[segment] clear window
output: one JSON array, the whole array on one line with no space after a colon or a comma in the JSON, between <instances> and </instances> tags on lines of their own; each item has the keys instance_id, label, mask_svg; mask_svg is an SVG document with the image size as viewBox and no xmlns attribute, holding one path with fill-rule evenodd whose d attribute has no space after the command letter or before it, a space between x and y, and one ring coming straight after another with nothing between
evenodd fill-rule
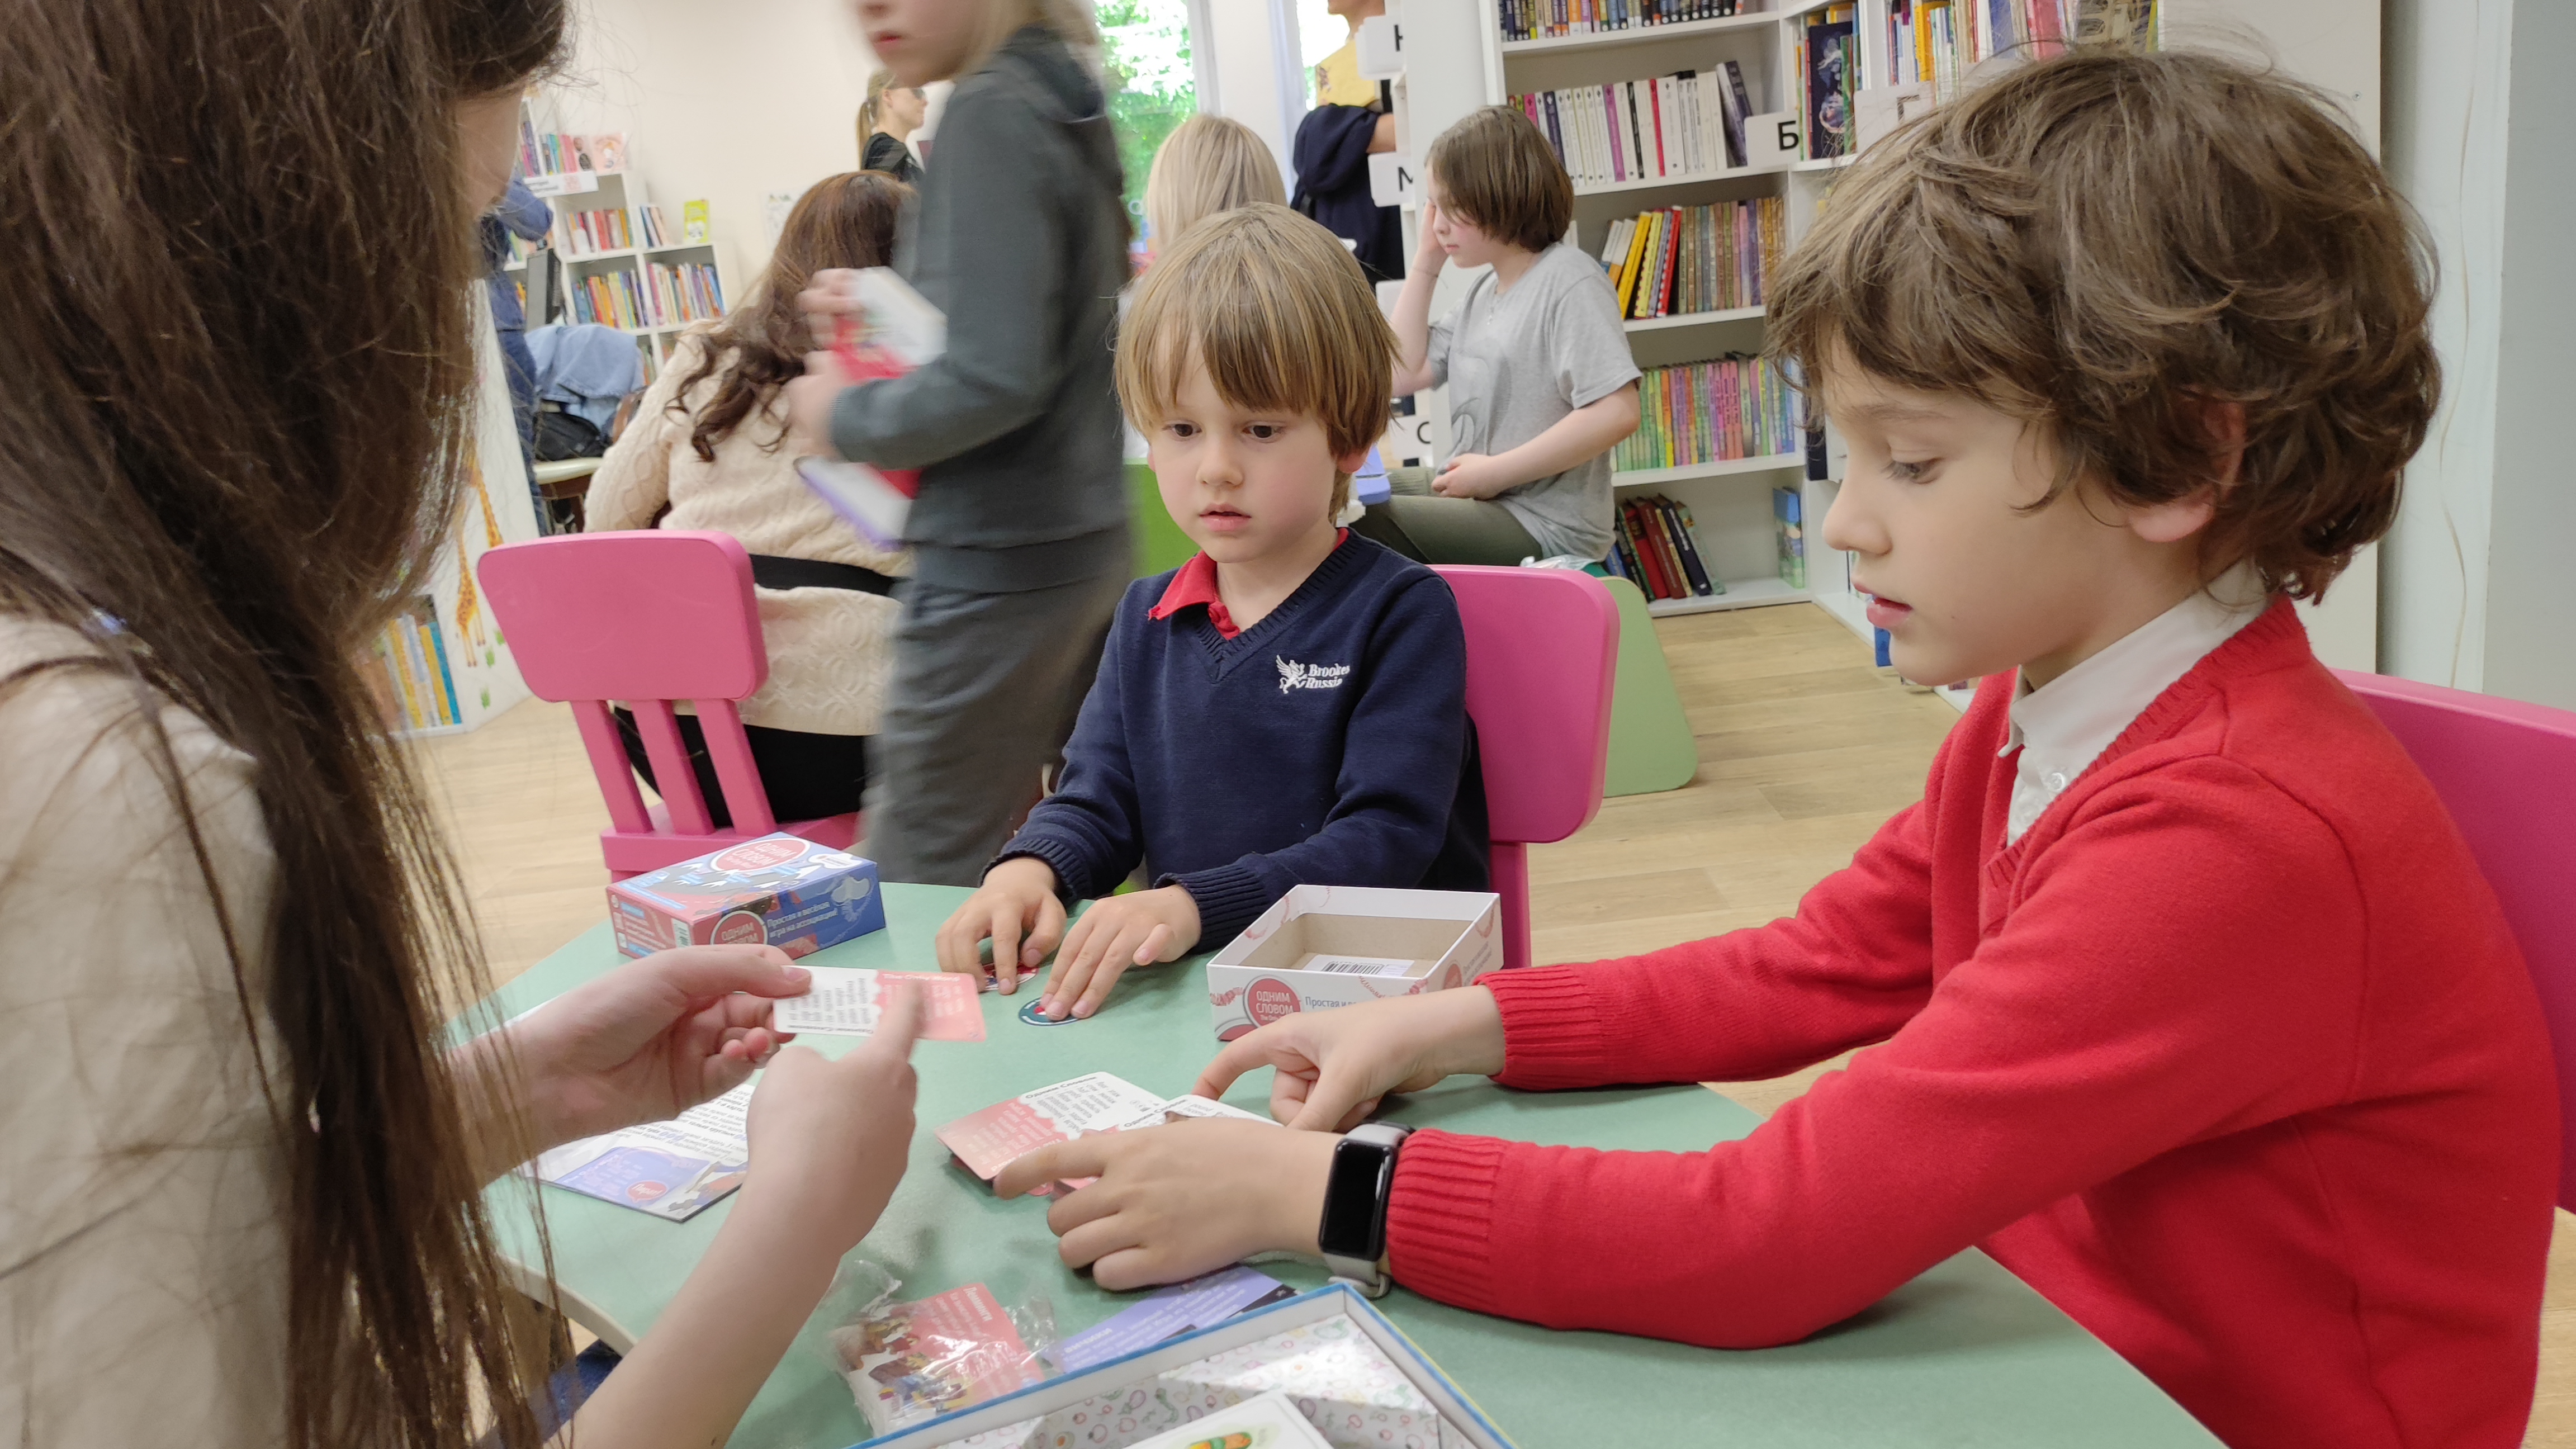
<instances>
[{"instance_id":1,"label":"clear window","mask_svg":"<svg viewBox=\"0 0 2576 1449\"><path fill-rule=\"evenodd\" d=\"M1152 157L1172 131L1198 110L1187 0L1098 0L1097 17L1103 39L1103 67L1110 91L1109 106L1125 177L1125 202L1140 238L1144 228L1143 194Z\"/></svg>"}]
</instances>

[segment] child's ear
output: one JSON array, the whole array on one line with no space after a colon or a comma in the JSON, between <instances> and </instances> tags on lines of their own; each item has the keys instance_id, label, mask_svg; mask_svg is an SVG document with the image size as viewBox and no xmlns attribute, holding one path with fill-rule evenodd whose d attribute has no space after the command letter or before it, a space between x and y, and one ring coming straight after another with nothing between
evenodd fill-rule
<instances>
[{"instance_id":1,"label":"child's ear","mask_svg":"<svg viewBox=\"0 0 2576 1449\"><path fill-rule=\"evenodd\" d=\"M1369 447L1364 446L1354 452L1335 456L1334 462L1337 471L1344 474L1356 474L1366 462L1369 451Z\"/></svg>"},{"instance_id":2,"label":"child's ear","mask_svg":"<svg viewBox=\"0 0 2576 1449\"><path fill-rule=\"evenodd\" d=\"M2245 414L2242 404L2197 398L2184 404L2200 425L2208 446L2209 480L2185 496L2162 503L2127 510L2127 523L2131 530L2150 543L2181 542L2207 526L2213 517L2218 496L2236 483L2241 470L2245 438Z\"/></svg>"}]
</instances>

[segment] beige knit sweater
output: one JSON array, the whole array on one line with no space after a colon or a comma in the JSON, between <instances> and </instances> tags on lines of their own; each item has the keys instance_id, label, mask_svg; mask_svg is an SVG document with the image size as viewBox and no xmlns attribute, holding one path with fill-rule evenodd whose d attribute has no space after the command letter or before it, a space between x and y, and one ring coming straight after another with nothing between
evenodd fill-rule
<instances>
[{"instance_id":1,"label":"beige knit sweater","mask_svg":"<svg viewBox=\"0 0 2576 1449\"><path fill-rule=\"evenodd\" d=\"M680 386L696 370L712 326L685 334L591 482L586 503L588 531L645 529L665 502L671 506L661 528L729 533L753 553L851 564L898 576L911 572L908 554L876 550L805 485L794 472L792 447L781 445L785 411L776 398L716 444L714 461L701 460L689 442L696 409L712 399L724 366L682 397ZM755 590L770 667L765 685L740 707L746 723L770 728L828 734L871 734L877 730L891 668L891 638L900 606L892 599L847 589Z\"/></svg>"}]
</instances>

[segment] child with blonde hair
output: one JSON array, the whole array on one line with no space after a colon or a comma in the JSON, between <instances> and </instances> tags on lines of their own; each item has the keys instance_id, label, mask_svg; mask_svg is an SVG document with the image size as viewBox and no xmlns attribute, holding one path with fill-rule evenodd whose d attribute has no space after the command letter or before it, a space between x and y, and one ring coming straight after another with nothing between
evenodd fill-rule
<instances>
[{"instance_id":1,"label":"child with blonde hair","mask_svg":"<svg viewBox=\"0 0 2576 1449\"><path fill-rule=\"evenodd\" d=\"M1050 1016L1091 1016L1127 969L1223 943L1298 883L1483 890L1489 864L1482 780L1464 704L1466 647L1455 599L1439 576L1335 525L1357 468L1384 424L1392 338L1357 263L1330 233L1274 203L1228 210L1186 230L1140 284L1116 354L1120 399L1147 444L1165 508L1202 551L1183 566L1129 587L1067 751L1064 775L937 936L941 969L977 973L984 940L1003 991L1054 952L1057 964L1042 999ZM1112 895L1142 864L1151 888ZM1095 901L1067 930L1067 905Z\"/></svg>"},{"instance_id":2,"label":"child with blonde hair","mask_svg":"<svg viewBox=\"0 0 2576 1449\"><path fill-rule=\"evenodd\" d=\"M1049 1211L1066 1259L1111 1289L1183 1279L1265 1249L1331 1253L1338 1272L1522 1321L1746 1348L1795 1341L1851 1316L1952 1254L1980 1247L2131 1362L2231 1446L2516 1446L2528 1418L2558 1170L2558 1102L2549 1041L2522 954L2456 826L2398 743L2314 656L2292 601L2317 595L2393 518L2402 466L2423 440L2438 389L2421 240L2403 201L2317 91L2212 56L2080 54L2021 66L1863 153L1771 295L1775 332L1849 442L1849 467L1824 526L1909 678L1985 681L1909 806L1783 921L1630 959L1492 973L1466 988L1290 1016L1231 1043L1196 1086L1210 1096L1268 1064L1274 1112L1307 1132L1212 1120L1084 1139L1013 1162L999 1190L1098 1176ZM1364 1121L1384 1098L1469 1072L1527 1090L1768 1078L1866 1047L1743 1139L1689 1154L1547 1147Z\"/></svg>"},{"instance_id":3,"label":"child with blonde hair","mask_svg":"<svg viewBox=\"0 0 2576 1449\"><path fill-rule=\"evenodd\" d=\"M1285 205L1286 193L1275 157L1249 128L1229 118L1203 114L1190 117L1172 132L1157 151L1149 173L1144 199L1148 247L1165 251L1194 224L1210 216L1257 202Z\"/></svg>"}]
</instances>

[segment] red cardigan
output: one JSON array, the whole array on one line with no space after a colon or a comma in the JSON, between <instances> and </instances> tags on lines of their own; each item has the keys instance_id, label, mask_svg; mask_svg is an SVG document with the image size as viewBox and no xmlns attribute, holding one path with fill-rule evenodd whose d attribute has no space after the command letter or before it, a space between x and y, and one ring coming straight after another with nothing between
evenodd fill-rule
<instances>
[{"instance_id":1,"label":"red cardigan","mask_svg":"<svg viewBox=\"0 0 2576 1449\"><path fill-rule=\"evenodd\" d=\"M2559 1150L2552 1057L2532 987L2493 896L2429 785L2362 705L2315 661L2293 609L2281 600L2159 697L2014 846L2002 843L2015 763L2003 757L2011 677L1990 680L1939 752L1924 793L1783 921L1631 959L1488 975L1506 1025L1506 1085L1529 1089L1766 1078L1876 1042L1743 1139L1690 1155L1547 1148L1424 1130L1401 1153L1388 1229L1393 1275L1422 1294L1485 1313L1742 1349L1790 1342L1857 1312L1940 1260L1979 1245L2120 1353L2231 1445L2516 1446L2528 1415Z\"/></svg>"}]
</instances>

